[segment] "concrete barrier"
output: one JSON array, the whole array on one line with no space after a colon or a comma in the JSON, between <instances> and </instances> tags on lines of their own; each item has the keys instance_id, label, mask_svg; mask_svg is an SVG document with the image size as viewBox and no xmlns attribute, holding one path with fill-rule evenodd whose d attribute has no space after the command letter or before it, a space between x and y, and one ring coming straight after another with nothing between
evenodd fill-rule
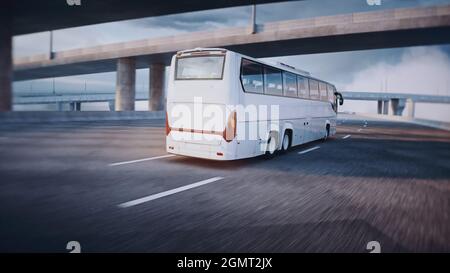
<instances>
[{"instance_id":1,"label":"concrete barrier","mask_svg":"<svg viewBox=\"0 0 450 273\"><path fill-rule=\"evenodd\" d=\"M351 118L352 116L360 118L374 119L400 122L404 122L411 123L428 127L440 129L450 131L450 123L441 121L437 121L424 119L413 118L413 119L406 117L402 116L384 115L372 114L364 113L346 114L342 113L340 117Z\"/></svg>"},{"instance_id":2,"label":"concrete barrier","mask_svg":"<svg viewBox=\"0 0 450 273\"><path fill-rule=\"evenodd\" d=\"M165 119L165 111L128 111L112 112L90 111L64 111L60 112L50 111L25 111L19 112L4 112L0 113L0 123L36 122L75 121L123 120L136 120L159 119Z\"/></svg>"}]
</instances>

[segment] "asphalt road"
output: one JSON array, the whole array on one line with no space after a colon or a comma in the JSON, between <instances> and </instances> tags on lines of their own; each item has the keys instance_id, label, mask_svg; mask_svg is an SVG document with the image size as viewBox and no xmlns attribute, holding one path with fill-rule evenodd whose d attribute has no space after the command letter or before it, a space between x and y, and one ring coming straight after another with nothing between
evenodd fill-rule
<instances>
[{"instance_id":1,"label":"asphalt road","mask_svg":"<svg viewBox=\"0 0 450 273\"><path fill-rule=\"evenodd\" d=\"M368 252L365 247L369 241L379 241L382 252L450 252L450 132L403 123L340 119L336 136L325 142L316 142L301 146L270 160L259 158L229 162L217 162L178 156L135 162L134 160L165 155L164 121L69 122L29 124L0 124L0 252L68 252L65 245L70 241L79 241L82 252ZM125 203L144 197L150 197L137 204ZM205 181L210 183L191 188L193 183ZM306 153L301 152L317 146L321 147ZM126 161L133 161L126 164L110 165ZM170 191L185 186L180 192Z\"/></svg>"}]
</instances>

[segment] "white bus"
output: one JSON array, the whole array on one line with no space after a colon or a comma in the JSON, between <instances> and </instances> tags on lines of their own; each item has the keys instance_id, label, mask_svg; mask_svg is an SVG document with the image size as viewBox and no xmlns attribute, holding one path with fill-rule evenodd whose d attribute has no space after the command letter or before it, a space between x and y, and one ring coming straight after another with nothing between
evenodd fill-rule
<instances>
[{"instance_id":1,"label":"white bus","mask_svg":"<svg viewBox=\"0 0 450 273\"><path fill-rule=\"evenodd\" d=\"M342 97L333 85L312 77L308 73L280 63L271 64L224 49L214 48L197 48L178 52L172 59L167 93L166 122L166 149L168 153L217 160L233 160L258 156L265 154L271 156L278 151L285 151L294 146L320 139L325 139L335 134L337 105L343 103Z\"/></svg>"}]
</instances>

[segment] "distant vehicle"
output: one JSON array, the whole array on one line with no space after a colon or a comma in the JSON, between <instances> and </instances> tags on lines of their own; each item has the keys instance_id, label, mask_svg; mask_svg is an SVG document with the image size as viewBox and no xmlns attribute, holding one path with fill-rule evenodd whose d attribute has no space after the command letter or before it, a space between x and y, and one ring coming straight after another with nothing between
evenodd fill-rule
<instances>
[{"instance_id":1,"label":"distant vehicle","mask_svg":"<svg viewBox=\"0 0 450 273\"><path fill-rule=\"evenodd\" d=\"M271 64L224 49L216 48L198 48L179 52L172 58L167 96L166 131L166 148L169 153L216 160L232 160L253 157L265 154L271 157L278 151L285 151L294 146L320 139L325 139L335 134L338 105L342 105L344 99L332 84L312 77L306 72L281 63ZM224 113L223 118L214 118L211 109ZM269 115L261 115L261 109L268 109ZM249 132L256 129L258 134ZM255 109L258 116L254 115ZM199 110L199 106L205 108Z\"/></svg>"}]
</instances>

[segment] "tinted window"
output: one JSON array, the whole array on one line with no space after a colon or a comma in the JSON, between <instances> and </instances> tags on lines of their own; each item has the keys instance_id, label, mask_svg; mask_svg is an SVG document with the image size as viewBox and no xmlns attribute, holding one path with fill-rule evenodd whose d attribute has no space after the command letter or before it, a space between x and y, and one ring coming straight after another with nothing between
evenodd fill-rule
<instances>
[{"instance_id":1,"label":"tinted window","mask_svg":"<svg viewBox=\"0 0 450 273\"><path fill-rule=\"evenodd\" d=\"M310 98L313 99L319 99L319 85L318 81L309 79L310 89Z\"/></svg>"},{"instance_id":2,"label":"tinted window","mask_svg":"<svg viewBox=\"0 0 450 273\"><path fill-rule=\"evenodd\" d=\"M265 94L277 95L281 95L283 94L282 81L282 75L280 70L269 67L264 67L264 76Z\"/></svg>"},{"instance_id":3,"label":"tinted window","mask_svg":"<svg viewBox=\"0 0 450 273\"><path fill-rule=\"evenodd\" d=\"M243 59L242 62L241 74L241 78L244 90L247 92L258 93L263 93L263 80L262 65L259 64L248 60Z\"/></svg>"},{"instance_id":4,"label":"tinted window","mask_svg":"<svg viewBox=\"0 0 450 273\"><path fill-rule=\"evenodd\" d=\"M287 96L293 97L297 97L297 86L296 75L292 73L287 72L283 72L283 79L284 95Z\"/></svg>"},{"instance_id":5,"label":"tinted window","mask_svg":"<svg viewBox=\"0 0 450 273\"><path fill-rule=\"evenodd\" d=\"M176 62L176 80L209 79L222 79L223 68L224 62L224 56L199 56L197 57L188 57L178 58Z\"/></svg>"},{"instance_id":6,"label":"tinted window","mask_svg":"<svg viewBox=\"0 0 450 273\"><path fill-rule=\"evenodd\" d=\"M298 95L300 98L304 98L309 99L309 88L308 79L304 77L299 76L297 77L298 85Z\"/></svg>"},{"instance_id":7,"label":"tinted window","mask_svg":"<svg viewBox=\"0 0 450 273\"><path fill-rule=\"evenodd\" d=\"M334 102L335 98L334 100L334 89L332 85L327 85L328 95L328 101L330 102Z\"/></svg>"},{"instance_id":8,"label":"tinted window","mask_svg":"<svg viewBox=\"0 0 450 273\"><path fill-rule=\"evenodd\" d=\"M328 97L327 91L327 87L326 83L320 82L319 86L320 92L320 99L326 101Z\"/></svg>"}]
</instances>

